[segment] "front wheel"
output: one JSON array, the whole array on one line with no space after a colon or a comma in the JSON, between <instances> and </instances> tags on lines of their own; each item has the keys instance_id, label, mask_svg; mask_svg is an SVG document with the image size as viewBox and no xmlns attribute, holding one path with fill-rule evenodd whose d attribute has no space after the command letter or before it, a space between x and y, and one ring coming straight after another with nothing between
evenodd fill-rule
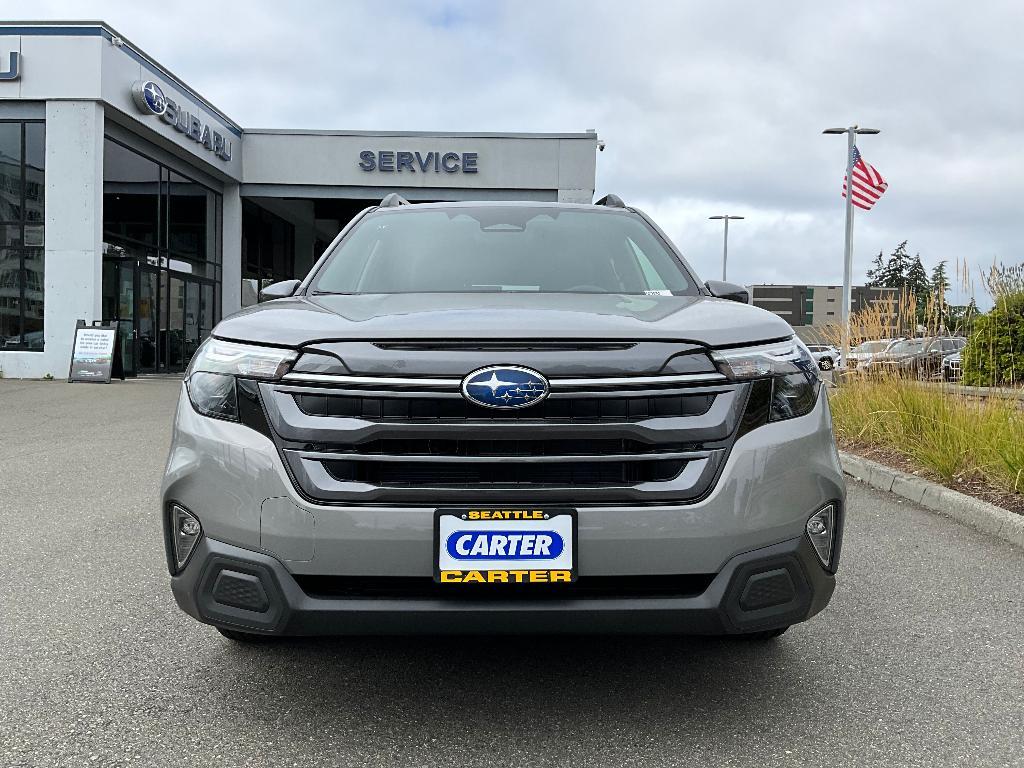
<instances>
[{"instance_id":1,"label":"front wheel","mask_svg":"<svg viewBox=\"0 0 1024 768\"><path fill-rule=\"evenodd\" d=\"M824 371L832 370L834 366L833 360L828 357L824 357L820 359L819 364L820 369Z\"/></svg>"}]
</instances>

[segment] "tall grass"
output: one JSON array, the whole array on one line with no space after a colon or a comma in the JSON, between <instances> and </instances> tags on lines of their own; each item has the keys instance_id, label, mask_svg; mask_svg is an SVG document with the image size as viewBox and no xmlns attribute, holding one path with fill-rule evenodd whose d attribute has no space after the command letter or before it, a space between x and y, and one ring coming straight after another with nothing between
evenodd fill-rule
<instances>
[{"instance_id":1,"label":"tall grass","mask_svg":"<svg viewBox=\"0 0 1024 768\"><path fill-rule=\"evenodd\" d=\"M856 370L847 373L830 395L835 429L839 439L876 446L901 454L947 483L966 478L981 478L998 490L1024 495L1024 402L995 393L983 399L950 387L917 381L895 372L879 372L876 366L870 376ZM851 343L900 335L908 336L963 332L950 326L941 298L926 301L922 318L914 297L905 295L887 305L877 304L851 317L850 328ZM1019 269L994 268L981 274L981 282L997 304L1010 292L1024 287L1024 273ZM842 331L837 325L824 334L836 343ZM958 268L964 287L968 287L967 273Z\"/></svg>"},{"instance_id":2,"label":"tall grass","mask_svg":"<svg viewBox=\"0 0 1024 768\"><path fill-rule=\"evenodd\" d=\"M905 456L948 483L958 479L980 477L1001 490L1024 494L1024 413L1015 399L1000 397L978 399L953 393L948 388L892 377L873 378L851 377L830 393L835 431L840 439L882 447Z\"/></svg>"}]
</instances>

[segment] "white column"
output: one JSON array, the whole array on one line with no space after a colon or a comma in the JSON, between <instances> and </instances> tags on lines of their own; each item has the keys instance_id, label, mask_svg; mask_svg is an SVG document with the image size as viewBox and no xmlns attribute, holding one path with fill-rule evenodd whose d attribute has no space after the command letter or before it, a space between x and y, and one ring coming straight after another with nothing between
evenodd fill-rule
<instances>
[{"instance_id":1,"label":"white column","mask_svg":"<svg viewBox=\"0 0 1024 768\"><path fill-rule=\"evenodd\" d=\"M242 255L241 251L242 235L242 208L239 184L225 184L223 196L223 236L222 265L222 317L226 317L241 308Z\"/></svg>"},{"instance_id":2,"label":"white column","mask_svg":"<svg viewBox=\"0 0 1024 768\"><path fill-rule=\"evenodd\" d=\"M311 269L313 262L313 252L315 244L315 220L314 201L302 201L301 210L304 215L298 220L294 222L295 229L294 248L294 274L290 276L299 279L303 279Z\"/></svg>"},{"instance_id":3,"label":"white column","mask_svg":"<svg viewBox=\"0 0 1024 768\"><path fill-rule=\"evenodd\" d=\"M102 265L103 165L104 115L102 103L90 101L48 101L46 105L44 303L44 354L36 356L38 363L22 374L26 376L42 376L49 373L60 379L67 376L76 319L90 321L102 319Z\"/></svg>"}]
</instances>

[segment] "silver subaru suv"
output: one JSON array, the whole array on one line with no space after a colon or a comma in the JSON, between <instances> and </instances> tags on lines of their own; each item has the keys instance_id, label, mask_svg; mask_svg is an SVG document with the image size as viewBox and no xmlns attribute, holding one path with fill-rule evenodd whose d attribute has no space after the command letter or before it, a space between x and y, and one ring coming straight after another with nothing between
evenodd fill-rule
<instances>
[{"instance_id":1,"label":"silver subaru suv","mask_svg":"<svg viewBox=\"0 0 1024 768\"><path fill-rule=\"evenodd\" d=\"M360 214L338 236L306 277L266 287L263 302L222 320L191 361L180 395L162 494L162 512L173 595L183 610L235 640L312 634L642 632L773 637L824 609L833 592L842 535L845 489L816 362L785 320L750 305L741 286L700 280L669 240L644 214L611 195L594 205L523 203L416 204L393 195Z\"/></svg>"}]
</instances>

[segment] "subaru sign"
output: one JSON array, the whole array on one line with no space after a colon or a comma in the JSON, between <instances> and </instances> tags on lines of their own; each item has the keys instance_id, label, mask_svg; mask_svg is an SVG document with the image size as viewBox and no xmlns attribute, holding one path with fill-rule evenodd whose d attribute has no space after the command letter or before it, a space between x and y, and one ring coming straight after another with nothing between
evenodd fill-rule
<instances>
[{"instance_id":1,"label":"subaru sign","mask_svg":"<svg viewBox=\"0 0 1024 768\"><path fill-rule=\"evenodd\" d=\"M145 81L141 80L134 83L132 87L132 96L140 112L157 116L183 134L212 152L219 158L225 161L231 161L232 145L231 141L201 121L199 117L188 112L173 100L165 96L160 85L151 80Z\"/></svg>"},{"instance_id":2,"label":"subaru sign","mask_svg":"<svg viewBox=\"0 0 1024 768\"><path fill-rule=\"evenodd\" d=\"M20 67L21 57L20 53L16 51L12 51L9 55L9 63L6 71L0 72L0 81L13 81L20 79Z\"/></svg>"}]
</instances>

